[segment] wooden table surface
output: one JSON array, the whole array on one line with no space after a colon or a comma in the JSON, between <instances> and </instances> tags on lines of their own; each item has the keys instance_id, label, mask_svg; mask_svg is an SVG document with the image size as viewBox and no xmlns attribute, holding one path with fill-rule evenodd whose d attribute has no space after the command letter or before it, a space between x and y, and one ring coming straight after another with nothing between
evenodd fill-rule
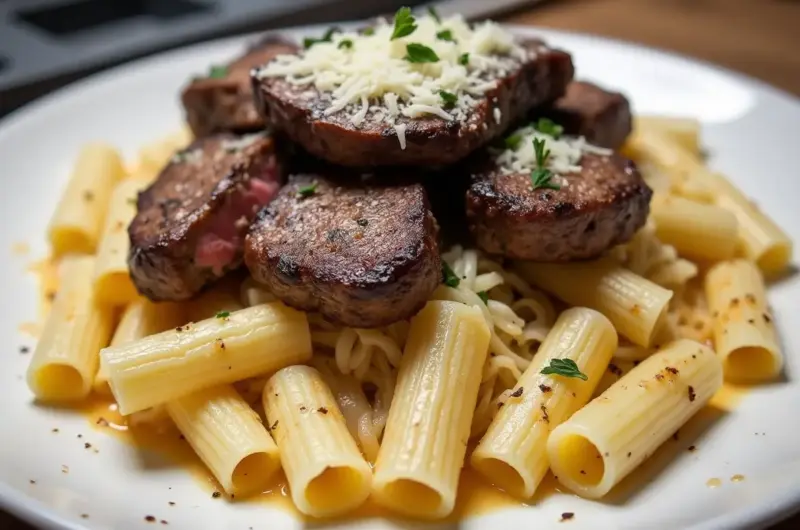
<instances>
[{"instance_id":1,"label":"wooden table surface","mask_svg":"<svg viewBox=\"0 0 800 530\"><path fill-rule=\"evenodd\" d=\"M722 65L760 79L800 97L800 0L550 0L552 1L504 18L510 22L590 33L626 40L672 51ZM0 529L29 530L30 527L0 512ZM800 515L773 527L770 530L791 530L800 528Z\"/></svg>"}]
</instances>

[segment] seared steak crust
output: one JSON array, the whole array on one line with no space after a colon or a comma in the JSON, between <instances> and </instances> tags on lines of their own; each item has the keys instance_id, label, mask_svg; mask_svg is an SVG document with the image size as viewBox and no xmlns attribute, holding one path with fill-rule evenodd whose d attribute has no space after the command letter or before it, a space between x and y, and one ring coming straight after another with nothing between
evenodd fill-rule
<instances>
[{"instance_id":1,"label":"seared steak crust","mask_svg":"<svg viewBox=\"0 0 800 530\"><path fill-rule=\"evenodd\" d=\"M418 184L380 184L361 181L357 178L343 179L326 174L294 174L272 203L261 212L251 228L245 243L245 261L253 277L288 305L307 311L318 311L329 321L349 326L365 328L382 326L409 317L421 309L442 278L437 239L438 231L422 186ZM300 190L309 190L308 185L314 187L313 192L304 197Z\"/></svg>"},{"instance_id":2,"label":"seared steak crust","mask_svg":"<svg viewBox=\"0 0 800 530\"><path fill-rule=\"evenodd\" d=\"M188 299L204 287L241 263L243 236L259 208L277 192L280 174L275 157L272 138L261 133L243 137L225 133L198 140L175 155L152 184L137 197L138 212L128 228L131 246L128 260L132 279L140 293L154 301Z\"/></svg>"},{"instance_id":3,"label":"seared steak crust","mask_svg":"<svg viewBox=\"0 0 800 530\"><path fill-rule=\"evenodd\" d=\"M397 123L405 126L406 148L402 148L393 127L369 114L359 128L352 125L347 109L328 116L323 113L329 105L330 97L317 91L313 86L295 86L283 79L253 77L254 91L258 108L268 122L313 154L330 162L346 166L361 167L394 165L417 166L439 166L455 162L502 134L510 125L524 116L535 106L555 100L563 94L574 73L571 57L565 52L548 48L539 40L529 40L524 43L525 47L535 53L534 57L500 79L496 88L487 92L481 102L473 109L465 122L449 121L433 116L414 119L399 117Z\"/></svg>"},{"instance_id":4,"label":"seared steak crust","mask_svg":"<svg viewBox=\"0 0 800 530\"><path fill-rule=\"evenodd\" d=\"M219 78L204 77L193 79L184 89L181 96L187 122L196 137L202 137L219 132L229 131L243 133L263 129L266 124L255 108L250 77L251 69L266 63L278 55L296 53L298 46L279 37L271 36L252 47L241 56L226 66L226 76Z\"/></svg>"},{"instance_id":5,"label":"seared steak crust","mask_svg":"<svg viewBox=\"0 0 800 530\"><path fill-rule=\"evenodd\" d=\"M469 228L480 248L488 253L515 259L555 262L592 258L614 245L627 241L646 222L652 191L644 182L633 163L617 155L605 156L585 153L581 161L582 170L578 173L563 175L568 184L559 190L543 189L532 190L530 176L526 174L505 174L490 165L486 170L474 175L466 196Z\"/></svg>"}]
</instances>

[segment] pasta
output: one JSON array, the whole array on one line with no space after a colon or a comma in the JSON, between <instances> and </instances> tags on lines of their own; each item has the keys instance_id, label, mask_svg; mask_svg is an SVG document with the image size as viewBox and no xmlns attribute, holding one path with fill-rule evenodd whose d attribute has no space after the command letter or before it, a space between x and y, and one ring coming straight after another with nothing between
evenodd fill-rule
<instances>
[{"instance_id":1,"label":"pasta","mask_svg":"<svg viewBox=\"0 0 800 530\"><path fill-rule=\"evenodd\" d=\"M484 363L489 345L490 333L478 308L447 301L431 301L413 317L382 444L376 461L373 496L377 503L403 514L426 518L438 518L448 515L454 508L460 469L463 464Z\"/></svg>"},{"instance_id":2,"label":"pasta","mask_svg":"<svg viewBox=\"0 0 800 530\"><path fill-rule=\"evenodd\" d=\"M751 262L740 259L717 264L707 275L705 285L709 307L712 312L715 349L723 363L725 378L733 381L744 382L758 382L774 379L782 370L783 360L776 334L774 323L767 306L765 289L760 270Z\"/></svg>"},{"instance_id":3,"label":"pasta","mask_svg":"<svg viewBox=\"0 0 800 530\"><path fill-rule=\"evenodd\" d=\"M56 297L51 311L27 372L28 385L38 400L51 401L79 400L88 396L97 367L99 351L108 344L115 320L114 312L97 306L92 296L91 282L95 261L92 257L82 256L65 259L60 270L61 287Z\"/></svg>"},{"instance_id":4,"label":"pasta","mask_svg":"<svg viewBox=\"0 0 800 530\"><path fill-rule=\"evenodd\" d=\"M345 421L330 390L315 369L305 366L292 366L279 371L269 379L263 393L264 407L269 428L279 447L281 461L289 483L294 504L302 513L316 517L329 517L346 512L362 504L369 497L372 480L371 470L348 431Z\"/></svg>"},{"instance_id":5,"label":"pasta","mask_svg":"<svg viewBox=\"0 0 800 530\"><path fill-rule=\"evenodd\" d=\"M103 368L108 375L110 386L122 414L128 414L166 402L201 389L266 373L292 364L306 362L311 356L311 345L307 318L304 314L278 303L256 306L231 313L225 318L214 317L121 345L104 349L101 355Z\"/></svg>"},{"instance_id":6,"label":"pasta","mask_svg":"<svg viewBox=\"0 0 800 530\"><path fill-rule=\"evenodd\" d=\"M594 310L583 308L571 308L562 313L537 354L518 382L516 389L506 400L472 454L471 465L491 482L518 497L531 498L549 468L545 448L550 431L588 402L617 345L617 335L609 320ZM586 375L587 380L542 374L542 370L554 359L569 359L575 362L578 369Z\"/></svg>"},{"instance_id":7,"label":"pasta","mask_svg":"<svg viewBox=\"0 0 800 530\"><path fill-rule=\"evenodd\" d=\"M650 455L709 400L722 384L722 367L713 350L693 341L681 340L670 344L634 368L602 394L553 430L547 443L547 453L553 471L560 483L581 496L592 498L601 498Z\"/></svg>"},{"instance_id":8,"label":"pasta","mask_svg":"<svg viewBox=\"0 0 800 530\"><path fill-rule=\"evenodd\" d=\"M125 172L122 161L116 150L109 146L101 144L88 144L81 151L66 189L51 219L48 232L49 240L53 254L57 257L70 253L94 253L99 241L108 209L108 203L115 185L124 177Z\"/></svg>"},{"instance_id":9,"label":"pasta","mask_svg":"<svg viewBox=\"0 0 800 530\"><path fill-rule=\"evenodd\" d=\"M700 125L697 120L688 118L665 117L659 116L637 116L634 120L634 130L658 130L669 136L669 138L683 149L694 156L699 158L702 154L701 146L699 137L700 133Z\"/></svg>"},{"instance_id":10,"label":"pasta","mask_svg":"<svg viewBox=\"0 0 800 530\"><path fill-rule=\"evenodd\" d=\"M522 277L551 292L569 304L589 307L601 312L611 320L618 332L635 344L646 347L650 345L656 330L663 321L672 293L652 282L616 265L612 260L603 259L591 262L549 263L517 262L514 267Z\"/></svg>"},{"instance_id":11,"label":"pasta","mask_svg":"<svg viewBox=\"0 0 800 530\"><path fill-rule=\"evenodd\" d=\"M226 492L232 496L242 496L261 492L280 468L280 460L277 447L257 415L229 384L208 388L166 403L166 410L180 431Z\"/></svg>"},{"instance_id":12,"label":"pasta","mask_svg":"<svg viewBox=\"0 0 800 530\"><path fill-rule=\"evenodd\" d=\"M727 210L715 205L700 203L679 197L656 194L651 203L651 210L658 238L662 241L674 247L683 256L701 260L718 261L732 258L736 249L738 224L735 216Z\"/></svg>"},{"instance_id":13,"label":"pasta","mask_svg":"<svg viewBox=\"0 0 800 530\"><path fill-rule=\"evenodd\" d=\"M107 216L97 252L97 258L94 276L94 288L95 296L100 303L111 306L123 306L133 301L137 296L137 292L131 280L128 268L127 261L130 244L127 228L136 213L135 198L143 185L139 182L134 180L121 181L115 188L110 198Z\"/></svg>"},{"instance_id":14,"label":"pasta","mask_svg":"<svg viewBox=\"0 0 800 530\"><path fill-rule=\"evenodd\" d=\"M170 303L154 303L144 298L138 298L126 307L118 324L111 340L110 346L115 347L173 328L185 322L183 307L178 304ZM102 395L111 395L111 390L108 383L108 376L102 364L98 369L94 379L93 386L94 391Z\"/></svg>"}]
</instances>

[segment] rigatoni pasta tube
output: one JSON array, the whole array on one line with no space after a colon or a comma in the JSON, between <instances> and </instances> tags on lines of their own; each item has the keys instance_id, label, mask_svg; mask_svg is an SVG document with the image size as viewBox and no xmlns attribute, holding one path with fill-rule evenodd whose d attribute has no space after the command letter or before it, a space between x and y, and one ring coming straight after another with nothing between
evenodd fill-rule
<instances>
[{"instance_id":1,"label":"rigatoni pasta tube","mask_svg":"<svg viewBox=\"0 0 800 530\"><path fill-rule=\"evenodd\" d=\"M412 320L382 443L376 463L373 497L376 502L397 512L416 517L441 518L451 513L454 507L460 470L463 464L482 373L491 333L479 308L449 301L430 301Z\"/></svg>"},{"instance_id":2,"label":"rigatoni pasta tube","mask_svg":"<svg viewBox=\"0 0 800 530\"><path fill-rule=\"evenodd\" d=\"M230 385L220 385L190 394L167 403L166 410L180 431L226 492L237 497L260 493L280 467L278 449L257 414Z\"/></svg>"},{"instance_id":3,"label":"rigatoni pasta tube","mask_svg":"<svg viewBox=\"0 0 800 530\"><path fill-rule=\"evenodd\" d=\"M706 204L675 196L656 194L651 203L651 216L655 224L657 237L665 243L673 246L681 256L710 261L719 261L731 258L736 250L738 229L737 219L730 211L715 205Z\"/></svg>"},{"instance_id":4,"label":"rigatoni pasta tube","mask_svg":"<svg viewBox=\"0 0 800 530\"><path fill-rule=\"evenodd\" d=\"M27 373L27 383L38 399L47 401L78 400L84 398L90 393L94 376L97 369L99 352L108 344L113 328L115 317L113 310L99 307L93 299L91 282L95 264L94 257L83 256L64 259L61 268L61 284Z\"/></svg>"},{"instance_id":5,"label":"rigatoni pasta tube","mask_svg":"<svg viewBox=\"0 0 800 530\"><path fill-rule=\"evenodd\" d=\"M773 379L780 373L783 365L783 358L777 338L774 324L768 310L764 283L759 269L750 261L739 259L718 264L707 273L705 280L705 290L712 318L715 349L722 360L726 379L741 382L758 382Z\"/></svg>"},{"instance_id":6,"label":"rigatoni pasta tube","mask_svg":"<svg viewBox=\"0 0 800 530\"><path fill-rule=\"evenodd\" d=\"M648 347L662 322L673 293L607 259L594 261L565 263L549 263L515 262L515 268L524 279L551 293L572 305L590 307L607 316L619 333L638 345Z\"/></svg>"},{"instance_id":7,"label":"rigatoni pasta tube","mask_svg":"<svg viewBox=\"0 0 800 530\"><path fill-rule=\"evenodd\" d=\"M109 146L101 144L89 144L82 148L65 191L60 200L49 225L48 236L54 256L60 256L67 253L94 253L99 241L108 209L109 200L115 185L124 177L125 172L122 160L116 150Z\"/></svg>"},{"instance_id":8,"label":"rigatoni pasta tube","mask_svg":"<svg viewBox=\"0 0 800 530\"><path fill-rule=\"evenodd\" d=\"M306 315L279 303L256 306L231 313L225 318L214 317L195 323L185 325L129 343L104 349L101 354L101 362L108 375L111 389L118 403L120 412L125 415L178 398L200 389L253 377L293 364L307 361L312 353L309 327Z\"/></svg>"},{"instance_id":9,"label":"rigatoni pasta tube","mask_svg":"<svg viewBox=\"0 0 800 530\"><path fill-rule=\"evenodd\" d=\"M562 484L583 497L598 498L603 496L646 459L711 399L722 383L722 366L714 351L694 341L680 340L670 344L645 360L565 422L553 430L547 444L547 453L553 473Z\"/></svg>"},{"instance_id":10,"label":"rigatoni pasta tube","mask_svg":"<svg viewBox=\"0 0 800 530\"><path fill-rule=\"evenodd\" d=\"M634 130L643 129L656 130L669 137L682 148L695 156L700 157L701 153L700 142L700 124L696 119L661 116L636 116L634 119Z\"/></svg>"},{"instance_id":11,"label":"rigatoni pasta tube","mask_svg":"<svg viewBox=\"0 0 800 530\"><path fill-rule=\"evenodd\" d=\"M518 497L531 498L549 468L546 452L546 443L550 432L588 402L602 376L617 345L617 334L611 322L599 312L585 308L571 308L561 314L517 384L514 391L497 413L489 427L471 456L471 465L493 484ZM541 373L552 359L568 359L574 361L580 371L587 376L587 380L556 375L545 375Z\"/></svg>"},{"instance_id":12,"label":"rigatoni pasta tube","mask_svg":"<svg viewBox=\"0 0 800 530\"><path fill-rule=\"evenodd\" d=\"M279 371L271 377L264 388L263 403L269 429L278 445L281 462L289 484L294 505L304 514L316 517L329 517L345 513L361 505L369 496L372 483L372 472L349 432L334 397L316 369L306 366L292 366Z\"/></svg>"},{"instance_id":13,"label":"rigatoni pasta tube","mask_svg":"<svg viewBox=\"0 0 800 530\"><path fill-rule=\"evenodd\" d=\"M181 305L168 302L154 303L142 297L140 297L126 307L118 324L111 340L110 346L115 347L173 328L186 322ZM108 376L103 366L100 365L93 383L94 391L104 395L111 395L111 390L108 384Z\"/></svg>"},{"instance_id":14,"label":"rigatoni pasta tube","mask_svg":"<svg viewBox=\"0 0 800 530\"><path fill-rule=\"evenodd\" d=\"M136 198L143 185L135 180L124 180L116 186L111 196L108 213L98 248L94 282L95 297L103 304L114 306L126 305L136 299L137 292L130 277L127 260L130 244L127 228L136 213Z\"/></svg>"}]
</instances>

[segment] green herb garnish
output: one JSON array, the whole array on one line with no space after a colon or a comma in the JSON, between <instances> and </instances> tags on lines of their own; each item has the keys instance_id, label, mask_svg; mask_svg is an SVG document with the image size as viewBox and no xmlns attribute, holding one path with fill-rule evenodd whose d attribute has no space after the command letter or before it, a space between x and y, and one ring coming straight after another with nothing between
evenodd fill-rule
<instances>
[{"instance_id":1,"label":"green herb garnish","mask_svg":"<svg viewBox=\"0 0 800 530\"><path fill-rule=\"evenodd\" d=\"M439 91L440 96L446 105L450 106L455 105L458 99L456 94L451 93L443 90Z\"/></svg>"},{"instance_id":2,"label":"green herb garnish","mask_svg":"<svg viewBox=\"0 0 800 530\"><path fill-rule=\"evenodd\" d=\"M297 193L299 197L305 198L313 195L316 191L318 184L317 182L313 182L310 184L299 188Z\"/></svg>"},{"instance_id":3,"label":"green herb garnish","mask_svg":"<svg viewBox=\"0 0 800 530\"><path fill-rule=\"evenodd\" d=\"M306 38L303 40L304 48L307 49L317 44L327 42L332 42L332 36L336 33L340 31L339 28L333 27L329 28L321 38Z\"/></svg>"},{"instance_id":4,"label":"green herb garnish","mask_svg":"<svg viewBox=\"0 0 800 530\"><path fill-rule=\"evenodd\" d=\"M227 319L230 315L230 311L218 311L215 316L219 319Z\"/></svg>"},{"instance_id":5,"label":"green herb garnish","mask_svg":"<svg viewBox=\"0 0 800 530\"><path fill-rule=\"evenodd\" d=\"M226 77L228 74L228 70L226 66L213 65L209 67L209 72L207 77L211 79L220 79Z\"/></svg>"},{"instance_id":6,"label":"green herb garnish","mask_svg":"<svg viewBox=\"0 0 800 530\"><path fill-rule=\"evenodd\" d=\"M585 381L589 379L585 374L581 372L574 361L570 359L557 359L555 358L550 360L550 364L539 372L544 375L552 375L550 374L559 375L565 377L578 378Z\"/></svg>"},{"instance_id":7,"label":"green herb garnish","mask_svg":"<svg viewBox=\"0 0 800 530\"><path fill-rule=\"evenodd\" d=\"M543 134L549 135L556 139L557 139L563 134L564 128L556 123L550 119L546 118L540 118L535 125L535 129Z\"/></svg>"},{"instance_id":8,"label":"green herb garnish","mask_svg":"<svg viewBox=\"0 0 800 530\"><path fill-rule=\"evenodd\" d=\"M407 61L413 63L430 63L439 61L438 55L430 48L421 44L415 43L410 43L406 45L407 55L403 58Z\"/></svg>"},{"instance_id":9,"label":"green herb garnish","mask_svg":"<svg viewBox=\"0 0 800 530\"><path fill-rule=\"evenodd\" d=\"M559 190L560 186L552 182L553 172L545 167L551 151L545 148L545 140L541 139L533 139L533 143L536 159L537 167L531 173L530 178L532 182L532 190L543 188Z\"/></svg>"},{"instance_id":10,"label":"green herb garnish","mask_svg":"<svg viewBox=\"0 0 800 530\"><path fill-rule=\"evenodd\" d=\"M443 283L450 287L456 288L460 284L460 280L449 265L446 262L442 261L442 267Z\"/></svg>"},{"instance_id":11,"label":"green herb garnish","mask_svg":"<svg viewBox=\"0 0 800 530\"><path fill-rule=\"evenodd\" d=\"M344 39L339 42L339 43L337 47L340 49L348 49L352 48L353 44L354 43L350 40L348 39Z\"/></svg>"},{"instance_id":12,"label":"green herb garnish","mask_svg":"<svg viewBox=\"0 0 800 530\"><path fill-rule=\"evenodd\" d=\"M427 11L432 18L438 23L440 24L441 23L441 19L438 13L434 7L430 6L428 8L427 6Z\"/></svg>"},{"instance_id":13,"label":"green herb garnish","mask_svg":"<svg viewBox=\"0 0 800 530\"><path fill-rule=\"evenodd\" d=\"M449 30L444 30L437 33L436 32L436 37L440 40L452 42L456 42L452 35L452 34L451 30L447 29Z\"/></svg>"},{"instance_id":14,"label":"green herb garnish","mask_svg":"<svg viewBox=\"0 0 800 530\"><path fill-rule=\"evenodd\" d=\"M374 28L368 27L369 28L365 28L362 32L363 35L370 36L374 35Z\"/></svg>"},{"instance_id":15,"label":"green herb garnish","mask_svg":"<svg viewBox=\"0 0 800 530\"><path fill-rule=\"evenodd\" d=\"M396 13L394 21L394 29L390 40L393 40L407 36L414 32L417 28L415 22L415 18L412 16L410 7L401 7Z\"/></svg>"},{"instance_id":16,"label":"green herb garnish","mask_svg":"<svg viewBox=\"0 0 800 530\"><path fill-rule=\"evenodd\" d=\"M482 300L484 304L488 305L488 299L489 301L488 293L485 291L481 291L476 293L478 297Z\"/></svg>"},{"instance_id":17,"label":"green herb garnish","mask_svg":"<svg viewBox=\"0 0 800 530\"><path fill-rule=\"evenodd\" d=\"M516 150L519 145L520 145L522 138L521 134L515 133L505 139L504 142L506 149Z\"/></svg>"},{"instance_id":18,"label":"green herb garnish","mask_svg":"<svg viewBox=\"0 0 800 530\"><path fill-rule=\"evenodd\" d=\"M460 56L458 60L459 64L466 66L469 64L469 53L465 53Z\"/></svg>"}]
</instances>

